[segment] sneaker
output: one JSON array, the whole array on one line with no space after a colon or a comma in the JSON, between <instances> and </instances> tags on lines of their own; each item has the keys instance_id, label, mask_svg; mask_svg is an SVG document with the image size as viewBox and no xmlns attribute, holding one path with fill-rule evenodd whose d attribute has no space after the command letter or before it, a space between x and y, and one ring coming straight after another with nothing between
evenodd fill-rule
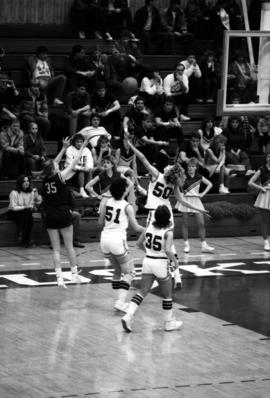
<instances>
[{"instance_id":1,"label":"sneaker","mask_svg":"<svg viewBox=\"0 0 270 398\"><path fill-rule=\"evenodd\" d=\"M64 102L57 98L55 98L53 104L56 105L63 105L64 103Z\"/></svg>"},{"instance_id":2,"label":"sneaker","mask_svg":"<svg viewBox=\"0 0 270 398\"><path fill-rule=\"evenodd\" d=\"M79 31L79 38L81 39L85 39L86 37L85 32L83 31Z\"/></svg>"},{"instance_id":3,"label":"sneaker","mask_svg":"<svg viewBox=\"0 0 270 398\"><path fill-rule=\"evenodd\" d=\"M57 279L57 283L59 288L63 288L66 289L67 287L64 282L64 281L63 277L58 277Z\"/></svg>"},{"instance_id":4,"label":"sneaker","mask_svg":"<svg viewBox=\"0 0 270 398\"><path fill-rule=\"evenodd\" d=\"M230 192L228 188L223 185L220 185L219 190L219 194L229 194Z\"/></svg>"},{"instance_id":5,"label":"sneaker","mask_svg":"<svg viewBox=\"0 0 270 398\"><path fill-rule=\"evenodd\" d=\"M205 101L208 103L214 103L214 100L211 98L210 98Z\"/></svg>"},{"instance_id":6,"label":"sneaker","mask_svg":"<svg viewBox=\"0 0 270 398\"><path fill-rule=\"evenodd\" d=\"M114 305L114 309L117 311L119 311L125 313L127 312L129 305L129 303L124 302L120 300L117 300Z\"/></svg>"},{"instance_id":7,"label":"sneaker","mask_svg":"<svg viewBox=\"0 0 270 398\"><path fill-rule=\"evenodd\" d=\"M102 40L103 39L101 34L97 31L96 30L94 34L96 39Z\"/></svg>"},{"instance_id":8,"label":"sneaker","mask_svg":"<svg viewBox=\"0 0 270 398\"><path fill-rule=\"evenodd\" d=\"M201 251L204 253L210 253L214 252L215 248L214 248L210 246L206 243L203 243L201 247Z\"/></svg>"},{"instance_id":9,"label":"sneaker","mask_svg":"<svg viewBox=\"0 0 270 398\"><path fill-rule=\"evenodd\" d=\"M264 244L264 250L266 251L270 251L270 246L268 241L267 240Z\"/></svg>"},{"instance_id":10,"label":"sneaker","mask_svg":"<svg viewBox=\"0 0 270 398\"><path fill-rule=\"evenodd\" d=\"M129 318L126 314L121 320L121 321L123 328L125 331L130 333L132 330L131 325L131 321L130 316Z\"/></svg>"},{"instance_id":11,"label":"sneaker","mask_svg":"<svg viewBox=\"0 0 270 398\"><path fill-rule=\"evenodd\" d=\"M74 283L81 283L82 281L82 280L79 274L77 273L72 273L71 276L71 281Z\"/></svg>"},{"instance_id":12,"label":"sneaker","mask_svg":"<svg viewBox=\"0 0 270 398\"><path fill-rule=\"evenodd\" d=\"M170 331L179 330L182 326L183 322L181 321L175 320L177 319L172 319L172 320L165 322L165 325L164 330L166 331Z\"/></svg>"},{"instance_id":13,"label":"sneaker","mask_svg":"<svg viewBox=\"0 0 270 398\"><path fill-rule=\"evenodd\" d=\"M247 176L251 176L251 175L255 174L255 170L252 170L250 169L246 171L245 175Z\"/></svg>"},{"instance_id":14,"label":"sneaker","mask_svg":"<svg viewBox=\"0 0 270 398\"><path fill-rule=\"evenodd\" d=\"M185 115L181 114L180 118L182 122L183 121L189 121L190 119L191 118Z\"/></svg>"},{"instance_id":15,"label":"sneaker","mask_svg":"<svg viewBox=\"0 0 270 398\"><path fill-rule=\"evenodd\" d=\"M109 32L106 32L105 35L105 40L109 41L113 41L113 39Z\"/></svg>"},{"instance_id":16,"label":"sneaker","mask_svg":"<svg viewBox=\"0 0 270 398\"><path fill-rule=\"evenodd\" d=\"M198 103L202 103L203 101L203 99L201 98L197 98L196 101Z\"/></svg>"},{"instance_id":17,"label":"sneaker","mask_svg":"<svg viewBox=\"0 0 270 398\"><path fill-rule=\"evenodd\" d=\"M184 251L183 249L184 253L189 253L190 251L190 247L189 242L185 242L184 245Z\"/></svg>"},{"instance_id":18,"label":"sneaker","mask_svg":"<svg viewBox=\"0 0 270 398\"><path fill-rule=\"evenodd\" d=\"M86 192L84 188L81 188L80 191L80 196L84 198L89 198L89 196Z\"/></svg>"},{"instance_id":19,"label":"sneaker","mask_svg":"<svg viewBox=\"0 0 270 398\"><path fill-rule=\"evenodd\" d=\"M140 40L132 33L131 32L130 37L131 41L135 42L139 42Z\"/></svg>"}]
</instances>

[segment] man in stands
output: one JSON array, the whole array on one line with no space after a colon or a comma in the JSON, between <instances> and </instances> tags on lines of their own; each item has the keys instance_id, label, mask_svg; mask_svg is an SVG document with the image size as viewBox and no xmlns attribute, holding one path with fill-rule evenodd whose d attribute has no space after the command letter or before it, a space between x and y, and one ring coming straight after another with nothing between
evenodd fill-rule
<instances>
[{"instance_id":1,"label":"man in stands","mask_svg":"<svg viewBox=\"0 0 270 398\"><path fill-rule=\"evenodd\" d=\"M31 122L37 123L41 135L44 140L48 139L48 135L50 128L50 122L48 118L48 107L46 95L40 91L39 84L32 82L29 88L21 92L20 99L20 119L22 123L23 130Z\"/></svg>"},{"instance_id":2,"label":"man in stands","mask_svg":"<svg viewBox=\"0 0 270 398\"><path fill-rule=\"evenodd\" d=\"M36 50L35 55L27 58L26 63L26 67L28 75L29 81L32 82L38 83L41 90L45 91L48 97L48 102L57 105L62 105L63 103L62 99L64 90L66 83L66 77L62 74L58 75L54 75L54 71L51 59L48 56L48 51L47 47L43 46L39 46Z\"/></svg>"},{"instance_id":3,"label":"man in stands","mask_svg":"<svg viewBox=\"0 0 270 398\"><path fill-rule=\"evenodd\" d=\"M90 118L90 126L88 126L79 131L78 133L83 135L85 139L86 137L91 147L91 148L95 148L97 146L99 138L103 136L107 137L110 141L111 137L111 136L103 126L100 126L100 122L101 120L99 115L94 113L93 112Z\"/></svg>"},{"instance_id":4,"label":"man in stands","mask_svg":"<svg viewBox=\"0 0 270 398\"><path fill-rule=\"evenodd\" d=\"M70 136L73 136L77 131L77 130L82 128L88 125L90 118L91 114L90 105L90 96L86 89L85 85L81 84L75 89L67 94L65 99L65 103L68 114L69 122Z\"/></svg>"},{"instance_id":5,"label":"man in stands","mask_svg":"<svg viewBox=\"0 0 270 398\"><path fill-rule=\"evenodd\" d=\"M0 73L0 119L8 119L13 120L17 118L16 113L16 106L18 105L20 97L19 92L16 87L13 80L9 80L8 74L4 73Z\"/></svg>"},{"instance_id":6,"label":"man in stands","mask_svg":"<svg viewBox=\"0 0 270 398\"><path fill-rule=\"evenodd\" d=\"M20 128L20 124L17 118L13 120L6 120L2 126L2 130L0 134L0 146L2 154L2 177L5 179L10 179L17 178L19 174L22 174L24 170L24 134Z\"/></svg>"},{"instance_id":7,"label":"man in stands","mask_svg":"<svg viewBox=\"0 0 270 398\"><path fill-rule=\"evenodd\" d=\"M167 32L165 26L163 25L161 16L159 11L154 5L154 0L145 0L145 5L137 10L134 17L134 29L137 36L141 38L144 46L144 53L148 54L152 43L156 47L158 43L160 53L172 53L173 49L173 39L172 35Z\"/></svg>"},{"instance_id":8,"label":"man in stands","mask_svg":"<svg viewBox=\"0 0 270 398\"><path fill-rule=\"evenodd\" d=\"M181 121L187 121L191 119L187 115L189 102L188 101L189 83L187 75L185 73L185 66L182 64L177 64L176 68L175 68L174 72L167 75L164 80L164 91L166 96L173 97L175 103L177 114Z\"/></svg>"},{"instance_id":9,"label":"man in stands","mask_svg":"<svg viewBox=\"0 0 270 398\"><path fill-rule=\"evenodd\" d=\"M101 125L114 137L119 137L120 133L121 119L120 104L116 97L107 90L104 82L98 82L97 85L97 89L93 96L92 101L92 111L98 114L101 119Z\"/></svg>"},{"instance_id":10,"label":"man in stands","mask_svg":"<svg viewBox=\"0 0 270 398\"><path fill-rule=\"evenodd\" d=\"M191 51L190 50L187 57L185 60L181 61L181 64L185 66L185 70L184 73L185 73L189 80L189 91L190 101L194 101L194 100L199 103L203 103L202 96L202 83L201 78L202 74L199 66L197 62L195 54Z\"/></svg>"}]
</instances>

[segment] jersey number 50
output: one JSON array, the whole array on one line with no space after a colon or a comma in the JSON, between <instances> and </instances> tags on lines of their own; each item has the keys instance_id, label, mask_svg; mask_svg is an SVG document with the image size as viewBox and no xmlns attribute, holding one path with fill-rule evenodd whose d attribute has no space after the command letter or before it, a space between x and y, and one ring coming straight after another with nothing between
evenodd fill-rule
<instances>
[{"instance_id":1,"label":"jersey number 50","mask_svg":"<svg viewBox=\"0 0 270 398\"><path fill-rule=\"evenodd\" d=\"M153 195L157 197L162 197L164 199L168 199L171 194L172 194L173 190L171 187L164 187L164 184L157 182L155 186L154 185Z\"/></svg>"}]
</instances>

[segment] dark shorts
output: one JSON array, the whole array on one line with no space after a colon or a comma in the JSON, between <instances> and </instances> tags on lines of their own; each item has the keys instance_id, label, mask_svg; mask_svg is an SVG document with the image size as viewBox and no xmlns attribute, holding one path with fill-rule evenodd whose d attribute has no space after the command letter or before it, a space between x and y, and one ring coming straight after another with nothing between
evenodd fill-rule
<instances>
[{"instance_id":1,"label":"dark shorts","mask_svg":"<svg viewBox=\"0 0 270 398\"><path fill-rule=\"evenodd\" d=\"M72 225L72 214L69 208L67 207L55 207L57 208L48 209L45 211L45 215L44 220L46 229L60 229L65 228L71 225Z\"/></svg>"}]
</instances>

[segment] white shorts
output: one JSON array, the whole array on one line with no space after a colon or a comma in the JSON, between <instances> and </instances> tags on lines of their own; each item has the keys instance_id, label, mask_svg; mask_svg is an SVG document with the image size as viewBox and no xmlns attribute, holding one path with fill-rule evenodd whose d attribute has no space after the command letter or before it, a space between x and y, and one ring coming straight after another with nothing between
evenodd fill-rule
<instances>
[{"instance_id":1,"label":"white shorts","mask_svg":"<svg viewBox=\"0 0 270 398\"><path fill-rule=\"evenodd\" d=\"M142 274L151 274L155 276L158 279L163 280L161 279L166 279L169 275L169 263L168 259L154 259L146 257L143 259L142 268Z\"/></svg>"},{"instance_id":2,"label":"white shorts","mask_svg":"<svg viewBox=\"0 0 270 398\"><path fill-rule=\"evenodd\" d=\"M124 263L128 261L129 260L129 256L127 243L125 239L114 234L115 235L107 235L101 234L101 239L100 244L101 250L104 256L110 258L111 254L112 255L117 259L119 263Z\"/></svg>"}]
</instances>

